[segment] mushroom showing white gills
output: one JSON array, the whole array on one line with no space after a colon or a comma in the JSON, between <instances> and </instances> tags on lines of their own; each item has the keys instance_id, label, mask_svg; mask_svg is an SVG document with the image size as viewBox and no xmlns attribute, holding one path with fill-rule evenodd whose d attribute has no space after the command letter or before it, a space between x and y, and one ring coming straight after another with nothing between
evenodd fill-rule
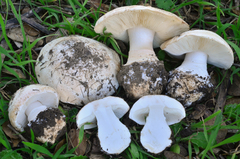
<instances>
[{"instance_id":1,"label":"mushroom showing white gills","mask_svg":"<svg viewBox=\"0 0 240 159\"><path fill-rule=\"evenodd\" d=\"M117 76L120 86L121 84L129 97L137 99L145 95L154 94L161 94L167 82L167 72L166 72L162 61L159 61L153 49L153 48L159 47L160 44L169 39L177 35L179 35L183 32L189 30L188 24L174 14L166 11L151 7L141 6L131 6L121 7L113 10L107 13L98 20L95 26L94 30L98 33L103 33L104 28L106 28L105 33L111 33L114 38L130 43L130 50L128 54L128 58L127 62L121 69Z\"/></svg>"},{"instance_id":2,"label":"mushroom showing white gills","mask_svg":"<svg viewBox=\"0 0 240 159\"><path fill-rule=\"evenodd\" d=\"M232 50L225 40L215 33L210 31L202 30L193 30L182 33L179 37L175 37L161 45L161 49L166 50L169 54L181 57L181 55L185 55L183 63L178 67L174 70L170 72L169 79L167 87L167 94L179 101L186 107L193 105L202 101L206 97L210 95L213 91L214 85L214 81L212 77L208 74L207 67L207 63L214 65L220 68L226 69L230 68L233 63L234 58Z\"/></svg>"},{"instance_id":3,"label":"mushroom showing white gills","mask_svg":"<svg viewBox=\"0 0 240 159\"><path fill-rule=\"evenodd\" d=\"M119 120L129 109L129 107L127 103L122 99L117 97L113 97L109 96L99 100L94 101L86 105L81 109L77 115L76 123L77 123L78 128L79 128L84 125L84 129L89 129L93 128L97 126L98 128L98 137L100 141L100 144L103 150L104 151L109 154L119 154L128 147L131 141L130 138L130 133L126 126L122 124Z\"/></svg>"},{"instance_id":4,"label":"mushroom showing white gills","mask_svg":"<svg viewBox=\"0 0 240 159\"><path fill-rule=\"evenodd\" d=\"M117 89L119 85L117 79L117 74L120 69L120 60L117 53L103 44L95 40L80 36L75 35L56 39L45 45L42 49L37 60L35 69L37 77L39 83L50 86L56 90L59 95L60 100L65 103L68 103L76 105L84 105L90 102L113 94Z\"/></svg>"},{"instance_id":5,"label":"mushroom showing white gills","mask_svg":"<svg viewBox=\"0 0 240 159\"><path fill-rule=\"evenodd\" d=\"M66 126L65 117L58 108L59 99L58 95L54 89L50 87L37 84L32 84L34 85L29 85L22 88L17 91L12 98L9 104L9 119L13 127L18 131L22 132L28 128L32 129L37 140L43 143L48 142L54 144L56 140L60 137L65 134L66 130Z\"/></svg>"},{"instance_id":6,"label":"mushroom showing white gills","mask_svg":"<svg viewBox=\"0 0 240 159\"><path fill-rule=\"evenodd\" d=\"M171 141L170 138L171 134L171 130L168 126L180 122L186 115L185 110L181 103L174 99L164 95L149 95L141 98L134 104L130 111L129 118L141 125L145 125L141 131L140 141L144 148L145 148L150 152L156 154L161 152L167 147L171 145Z\"/></svg>"}]
</instances>

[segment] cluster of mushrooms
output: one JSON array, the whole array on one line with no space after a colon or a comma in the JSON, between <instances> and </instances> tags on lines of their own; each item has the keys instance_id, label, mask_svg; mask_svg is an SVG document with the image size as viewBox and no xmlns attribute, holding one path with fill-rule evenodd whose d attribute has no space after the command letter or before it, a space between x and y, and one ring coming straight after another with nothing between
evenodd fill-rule
<instances>
[{"instance_id":1,"label":"cluster of mushrooms","mask_svg":"<svg viewBox=\"0 0 240 159\"><path fill-rule=\"evenodd\" d=\"M230 68L233 63L233 52L227 43L219 36L211 31L201 30L189 30L188 24L172 13L148 6L128 6L115 9L102 16L97 22L94 29L98 33L103 34L103 30L107 33L111 33L114 38L130 43L130 48L127 63L120 68L120 60L117 53L103 44L92 39L76 35L56 39L46 45L41 51L37 60L35 71L40 84L26 86L16 92L9 105L9 117L12 125L20 132L24 131L27 127L33 129L38 141L53 143L66 131L65 116L57 109L59 100L63 102L75 105L84 106L79 112L76 119L76 123L78 127L84 126L84 129L90 129L98 126L98 136L102 150L109 154L119 154L127 148L131 141L131 135L128 128L118 120L129 111L129 106L123 99L111 96L121 84L129 98L136 100L129 113L129 118L139 124L144 126L141 132L140 142L147 151L156 154L161 152L167 147L171 145L171 130L168 126L182 120L186 115L184 107L188 107L200 102L207 96L211 94L214 88L214 83L207 70L207 63L226 69ZM168 73L165 69L163 62L158 60L153 49L158 47L177 58L184 58L183 64ZM50 118L45 118L45 114L50 114ZM166 95L160 95L166 89Z\"/></svg>"}]
</instances>

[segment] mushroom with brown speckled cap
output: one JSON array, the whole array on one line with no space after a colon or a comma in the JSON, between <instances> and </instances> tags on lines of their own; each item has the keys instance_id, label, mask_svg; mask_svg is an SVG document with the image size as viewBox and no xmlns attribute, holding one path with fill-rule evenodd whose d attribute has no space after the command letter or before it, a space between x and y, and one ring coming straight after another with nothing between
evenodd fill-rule
<instances>
[{"instance_id":1,"label":"mushroom with brown speckled cap","mask_svg":"<svg viewBox=\"0 0 240 159\"><path fill-rule=\"evenodd\" d=\"M169 12L148 6L149 7L137 5L135 6L131 6L121 7L113 10L107 13L98 20L95 26L94 30L98 33L103 33L104 28L106 28L105 33L111 33L114 38L130 43L130 50L128 56L128 60L126 64L122 67L118 75L118 81L123 87L129 97L137 99L145 95L154 94L160 94L164 88L167 82L167 72L166 72L162 61L159 61L154 52L153 48L159 47L160 44L169 39L175 36L180 34L185 31L189 30L188 24L174 14Z\"/></svg>"},{"instance_id":2,"label":"mushroom with brown speckled cap","mask_svg":"<svg viewBox=\"0 0 240 159\"><path fill-rule=\"evenodd\" d=\"M13 127L18 131L22 132L28 128L32 129L37 140L43 143L47 142L53 144L54 144L56 140L60 137L65 134L66 130L66 126L65 117L58 108L59 99L58 95L54 89L48 86L41 85L37 84L32 84L34 85L29 85L22 88L17 91L13 96L9 104L9 119Z\"/></svg>"},{"instance_id":3,"label":"mushroom with brown speckled cap","mask_svg":"<svg viewBox=\"0 0 240 159\"><path fill-rule=\"evenodd\" d=\"M41 51L37 60L35 71L38 79L39 83L53 87L59 95L61 101L67 103L78 105L83 105L95 100L111 95L115 92L119 85L117 79L117 74L120 69L120 60L117 53L103 44L95 40L88 38L80 36L71 36L59 38L52 41L46 45L44 47Z\"/></svg>"},{"instance_id":4,"label":"mushroom with brown speckled cap","mask_svg":"<svg viewBox=\"0 0 240 159\"><path fill-rule=\"evenodd\" d=\"M185 107L187 107L200 102L206 97L211 94L214 88L214 81L208 73L207 68L207 63L214 65L220 68L226 69L230 68L233 63L234 58L232 50L226 41L221 37L215 33L211 31L203 30L192 30L183 33L179 36L173 38L166 42L161 45L161 49L165 50L170 54L180 57L185 54L184 60L182 64L174 70L170 72L169 79L167 87L167 94L181 102Z\"/></svg>"}]
</instances>

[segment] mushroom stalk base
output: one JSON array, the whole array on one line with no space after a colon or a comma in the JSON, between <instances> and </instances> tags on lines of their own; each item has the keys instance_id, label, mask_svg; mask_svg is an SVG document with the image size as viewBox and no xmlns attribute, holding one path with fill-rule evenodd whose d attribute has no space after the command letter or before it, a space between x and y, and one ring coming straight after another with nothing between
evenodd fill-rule
<instances>
[{"instance_id":1,"label":"mushroom stalk base","mask_svg":"<svg viewBox=\"0 0 240 159\"><path fill-rule=\"evenodd\" d=\"M146 119L146 123L141 132L141 136L140 140L144 148L146 148L149 152L157 154L158 153L162 152L166 147L170 146L172 141L170 139L171 134L171 130L168 125L166 121L166 119L164 115L164 111L162 107L158 105L154 105L153 107L152 105L150 110L149 108L149 113Z\"/></svg>"},{"instance_id":2,"label":"mushroom stalk base","mask_svg":"<svg viewBox=\"0 0 240 159\"><path fill-rule=\"evenodd\" d=\"M119 154L123 151L129 146L130 142L130 133L126 126L121 123L112 110L112 108L111 107L107 107L101 106L105 108L99 108L95 111L94 115L95 114L97 120L98 130L98 135L102 149L106 152L110 154Z\"/></svg>"},{"instance_id":3,"label":"mushroom stalk base","mask_svg":"<svg viewBox=\"0 0 240 159\"><path fill-rule=\"evenodd\" d=\"M167 91L167 95L168 95L174 98L180 102L185 106L183 107L188 107L195 104L200 102L210 95L213 91L214 89L215 81L209 76L205 78L201 76L198 76L198 75L185 72L176 69L172 71L171 71L169 75L169 77L168 84L166 89Z\"/></svg>"},{"instance_id":4,"label":"mushroom stalk base","mask_svg":"<svg viewBox=\"0 0 240 159\"><path fill-rule=\"evenodd\" d=\"M53 144L54 144L56 140L57 140L63 135L66 133L66 126L65 117L59 109L55 108L49 108L45 110L40 112L37 116L36 120L32 121L31 120L28 124L28 127L26 127L26 132L31 131L28 129L32 129L36 138L38 141L43 143L47 142Z\"/></svg>"},{"instance_id":5,"label":"mushroom stalk base","mask_svg":"<svg viewBox=\"0 0 240 159\"><path fill-rule=\"evenodd\" d=\"M168 74L165 69L163 63L160 61L152 62L147 61L143 62L135 62L130 65L126 65L122 67L117 76L120 85L122 85L126 93L129 98L137 99L141 97L146 95L161 94L163 90L164 90L167 83Z\"/></svg>"}]
</instances>

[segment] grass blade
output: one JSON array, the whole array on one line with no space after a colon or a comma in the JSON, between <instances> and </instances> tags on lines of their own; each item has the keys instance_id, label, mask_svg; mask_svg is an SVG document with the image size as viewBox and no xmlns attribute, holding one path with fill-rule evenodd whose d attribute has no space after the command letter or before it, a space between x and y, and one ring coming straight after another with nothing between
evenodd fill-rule
<instances>
[{"instance_id":1,"label":"grass blade","mask_svg":"<svg viewBox=\"0 0 240 159\"><path fill-rule=\"evenodd\" d=\"M226 144L238 142L240 141L240 134L236 134L230 137L215 145L210 148L215 148Z\"/></svg>"},{"instance_id":2,"label":"grass blade","mask_svg":"<svg viewBox=\"0 0 240 159\"><path fill-rule=\"evenodd\" d=\"M221 110L220 110L215 113L211 115L205 119L203 119L205 120L192 125L192 128L200 128L202 126L203 122L206 122L212 119L217 116L217 115L221 113Z\"/></svg>"},{"instance_id":3,"label":"grass blade","mask_svg":"<svg viewBox=\"0 0 240 159\"><path fill-rule=\"evenodd\" d=\"M31 148L31 149L35 149L33 150L40 152L49 156L49 157L53 157L53 155L45 148L39 145L32 143L26 142L22 142L23 144Z\"/></svg>"}]
</instances>

